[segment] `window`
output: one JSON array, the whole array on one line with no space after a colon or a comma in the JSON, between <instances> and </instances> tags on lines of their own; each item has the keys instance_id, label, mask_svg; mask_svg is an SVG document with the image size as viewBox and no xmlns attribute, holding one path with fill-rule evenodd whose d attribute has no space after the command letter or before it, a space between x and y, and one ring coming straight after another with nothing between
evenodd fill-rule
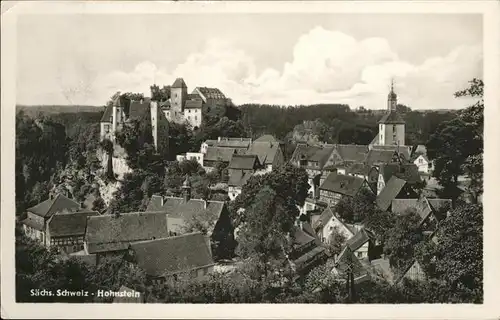
<instances>
[{"instance_id":1,"label":"window","mask_svg":"<svg viewBox=\"0 0 500 320\"><path fill-rule=\"evenodd\" d=\"M193 117L196 119L194 120L197 120L197 116Z\"/></svg>"},{"instance_id":2,"label":"window","mask_svg":"<svg viewBox=\"0 0 500 320\"><path fill-rule=\"evenodd\" d=\"M421 157L419 160L420 165L421 164L423 163L423 159Z\"/></svg>"},{"instance_id":3,"label":"window","mask_svg":"<svg viewBox=\"0 0 500 320\"><path fill-rule=\"evenodd\" d=\"M362 252L357 252L357 257L360 258L364 255L363 254Z\"/></svg>"}]
</instances>

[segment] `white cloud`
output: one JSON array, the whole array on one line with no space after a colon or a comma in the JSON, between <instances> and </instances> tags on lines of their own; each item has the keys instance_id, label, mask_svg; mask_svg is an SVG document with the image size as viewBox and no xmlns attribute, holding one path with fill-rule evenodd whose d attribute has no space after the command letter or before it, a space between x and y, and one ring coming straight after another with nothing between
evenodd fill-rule
<instances>
[{"instance_id":1,"label":"white cloud","mask_svg":"<svg viewBox=\"0 0 500 320\"><path fill-rule=\"evenodd\" d=\"M401 102L415 109L434 108L453 108L462 107L467 104L453 97L453 93L467 85L467 81L475 77L480 77L482 68L482 50L480 46L464 46L456 48L447 55L440 57L431 57L422 63L417 65L401 60L384 38L373 38L358 40L346 34L317 27L300 37L295 44L291 61L285 62L281 70L269 68L258 73L253 58L244 51L233 47L222 39L210 39L203 49L186 57L185 61L173 69L167 70L148 61L142 62L130 72L116 71L99 75L92 81L91 98L83 95L74 98L81 103L103 104L116 91L126 91L143 92L149 96L149 86L154 82L161 85L172 83L176 77L183 77L191 90L196 86L218 87L237 104L253 102L288 105L323 103L347 103L354 107L361 105L374 109L384 108L391 78L395 78L395 87ZM415 48L415 50L425 50L425 48Z\"/></svg>"}]
</instances>

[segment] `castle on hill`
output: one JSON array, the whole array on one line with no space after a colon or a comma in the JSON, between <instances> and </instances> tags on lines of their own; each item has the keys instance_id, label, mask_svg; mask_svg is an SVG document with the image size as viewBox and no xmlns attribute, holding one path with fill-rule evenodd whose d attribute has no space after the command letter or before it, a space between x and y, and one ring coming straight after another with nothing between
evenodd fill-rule
<instances>
[{"instance_id":1,"label":"castle on hill","mask_svg":"<svg viewBox=\"0 0 500 320\"><path fill-rule=\"evenodd\" d=\"M113 142L115 141L115 133L127 123L133 120L137 120L142 121L149 117L144 117L149 111L150 115L153 139L155 147L157 148L159 135L168 135L168 126L161 126L162 120L168 120L168 122L183 123L189 124L192 128L196 129L201 126L202 118L207 106L227 106L232 103L218 88L196 87L189 95L185 81L181 78L177 78L171 86L164 87L162 96L160 88L155 85L151 86L151 97L142 99L139 101L129 101L117 95L111 104L107 106L100 123L100 136L101 140L108 138Z\"/></svg>"}]
</instances>

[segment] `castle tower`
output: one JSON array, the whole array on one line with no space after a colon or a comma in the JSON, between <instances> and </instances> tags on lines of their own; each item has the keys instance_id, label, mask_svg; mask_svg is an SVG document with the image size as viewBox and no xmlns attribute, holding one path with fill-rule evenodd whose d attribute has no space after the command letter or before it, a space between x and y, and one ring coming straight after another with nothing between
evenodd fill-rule
<instances>
[{"instance_id":1,"label":"castle tower","mask_svg":"<svg viewBox=\"0 0 500 320\"><path fill-rule=\"evenodd\" d=\"M397 111L397 96L394 91L393 82L391 82L391 90L388 95L387 106L387 112L384 116L379 122L379 145L385 146L394 145L405 146L405 122L401 116Z\"/></svg>"},{"instance_id":2,"label":"castle tower","mask_svg":"<svg viewBox=\"0 0 500 320\"><path fill-rule=\"evenodd\" d=\"M112 127L112 131L111 140L114 141L115 139L115 134L116 130L120 127L123 121L123 111L120 94L118 94L113 102Z\"/></svg>"},{"instance_id":3,"label":"castle tower","mask_svg":"<svg viewBox=\"0 0 500 320\"><path fill-rule=\"evenodd\" d=\"M187 100L187 86L182 78L177 78L171 87L170 107L171 105L172 118L177 120L183 117L185 101Z\"/></svg>"}]
</instances>

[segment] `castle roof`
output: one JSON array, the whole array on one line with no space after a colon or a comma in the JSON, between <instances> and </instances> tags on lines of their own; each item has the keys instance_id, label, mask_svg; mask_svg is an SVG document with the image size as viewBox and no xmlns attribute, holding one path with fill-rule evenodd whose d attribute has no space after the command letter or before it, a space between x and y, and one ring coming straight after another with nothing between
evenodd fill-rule
<instances>
[{"instance_id":1,"label":"castle roof","mask_svg":"<svg viewBox=\"0 0 500 320\"><path fill-rule=\"evenodd\" d=\"M181 78L177 78L172 85L171 88L187 88L187 86L183 79Z\"/></svg>"},{"instance_id":2,"label":"castle roof","mask_svg":"<svg viewBox=\"0 0 500 320\"><path fill-rule=\"evenodd\" d=\"M397 111L393 110L391 110L391 111L385 114L379 122L379 124L405 124L405 122L401 116Z\"/></svg>"}]
</instances>

